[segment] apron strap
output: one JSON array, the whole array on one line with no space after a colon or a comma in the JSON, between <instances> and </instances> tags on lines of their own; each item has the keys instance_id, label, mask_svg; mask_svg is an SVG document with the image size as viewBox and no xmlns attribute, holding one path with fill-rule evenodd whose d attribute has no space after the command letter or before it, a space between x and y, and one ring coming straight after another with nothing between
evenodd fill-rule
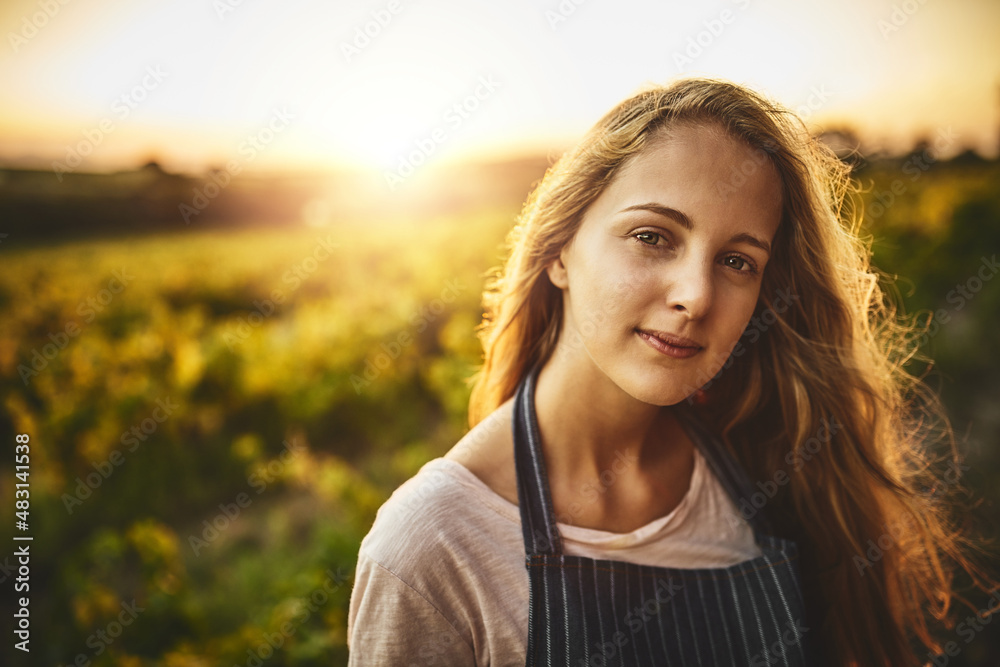
<instances>
[{"instance_id":1,"label":"apron strap","mask_svg":"<svg viewBox=\"0 0 1000 667\"><path fill-rule=\"evenodd\" d=\"M513 406L513 425L514 447L519 506L526 554L546 554L557 555L562 553L561 537L558 531L549 490L548 479L534 407L534 389L541 365L536 363L527 374L519 387Z\"/></svg>"}]
</instances>

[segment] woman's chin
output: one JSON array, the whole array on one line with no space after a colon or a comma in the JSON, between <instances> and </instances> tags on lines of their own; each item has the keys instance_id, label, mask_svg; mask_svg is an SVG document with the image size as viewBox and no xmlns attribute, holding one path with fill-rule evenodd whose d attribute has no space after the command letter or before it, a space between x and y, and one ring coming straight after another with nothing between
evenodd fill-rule
<instances>
[{"instance_id":1,"label":"woman's chin","mask_svg":"<svg viewBox=\"0 0 1000 667\"><path fill-rule=\"evenodd\" d=\"M631 389L626 389L628 393L638 400L651 405L662 406L672 406L686 401L697 392L698 387L689 387L673 384L669 385L644 382L635 384Z\"/></svg>"}]
</instances>

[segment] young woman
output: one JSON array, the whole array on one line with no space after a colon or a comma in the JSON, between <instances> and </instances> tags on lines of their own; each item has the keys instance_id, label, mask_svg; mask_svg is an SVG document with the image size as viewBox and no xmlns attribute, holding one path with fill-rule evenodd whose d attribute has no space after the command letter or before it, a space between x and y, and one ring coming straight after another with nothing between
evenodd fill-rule
<instances>
[{"instance_id":1,"label":"young woman","mask_svg":"<svg viewBox=\"0 0 1000 667\"><path fill-rule=\"evenodd\" d=\"M617 106L544 175L510 236L510 258L484 296L484 362L476 378L469 411L471 430L445 457L429 462L385 503L360 550L348 626L352 665L910 665L941 650L926 613L944 619L952 599L952 566L976 570L963 556L965 543L949 522L932 459L914 409L927 413L936 405L902 369L907 333L883 299L855 224L840 210L849 181L846 167L812 138L794 116L743 87L713 80L691 79L640 93Z\"/></svg>"}]
</instances>

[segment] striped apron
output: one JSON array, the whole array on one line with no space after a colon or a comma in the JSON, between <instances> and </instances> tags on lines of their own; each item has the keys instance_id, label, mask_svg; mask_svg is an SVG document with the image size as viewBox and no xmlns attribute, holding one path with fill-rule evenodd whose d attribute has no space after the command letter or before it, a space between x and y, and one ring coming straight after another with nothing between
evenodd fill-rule
<instances>
[{"instance_id":1,"label":"striped apron","mask_svg":"<svg viewBox=\"0 0 1000 667\"><path fill-rule=\"evenodd\" d=\"M794 666L819 664L812 650L799 581L796 543L766 534L768 526L760 511L750 523L762 555L729 567L682 569L564 555L551 500L534 405L534 388L539 368L537 364L519 386L514 405L513 421L517 484L529 582L527 665L561 665L572 667L625 665L634 666ZM750 497L748 479L721 443L691 417L683 421L711 468L737 506L741 497Z\"/></svg>"}]
</instances>

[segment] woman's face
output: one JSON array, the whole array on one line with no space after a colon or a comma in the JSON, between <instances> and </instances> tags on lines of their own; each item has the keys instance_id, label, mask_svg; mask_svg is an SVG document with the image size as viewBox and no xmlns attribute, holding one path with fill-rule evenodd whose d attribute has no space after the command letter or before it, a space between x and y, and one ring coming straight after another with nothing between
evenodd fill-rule
<instances>
[{"instance_id":1,"label":"woman's face","mask_svg":"<svg viewBox=\"0 0 1000 667\"><path fill-rule=\"evenodd\" d=\"M556 354L566 354L585 371L598 370L634 398L657 406L679 403L718 372L740 338L754 310L782 209L780 181L774 166L757 151L730 137L718 125L677 125L648 144L645 149L625 164L610 184L586 210L576 235L547 270L550 278L564 295L563 327Z\"/></svg>"}]
</instances>

